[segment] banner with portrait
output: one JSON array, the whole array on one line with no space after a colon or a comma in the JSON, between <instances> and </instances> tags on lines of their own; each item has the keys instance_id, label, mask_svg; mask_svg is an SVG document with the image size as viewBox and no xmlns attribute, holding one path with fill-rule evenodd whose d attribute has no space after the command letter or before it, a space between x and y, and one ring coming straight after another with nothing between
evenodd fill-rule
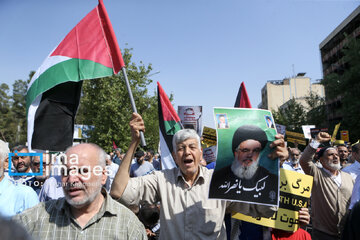
<instances>
[{"instance_id":1,"label":"banner with portrait","mask_svg":"<svg viewBox=\"0 0 360 240\"><path fill-rule=\"evenodd\" d=\"M313 182L313 177L309 175L302 174L295 171L280 169L280 202L278 211L270 218L262 218L260 217L256 218L239 213L234 213L231 217L241 220L257 224L264 226L283 230L288 231L295 231L299 228L298 221L298 211L303 207L308 208Z\"/></svg>"},{"instance_id":2,"label":"banner with portrait","mask_svg":"<svg viewBox=\"0 0 360 240\"><path fill-rule=\"evenodd\" d=\"M200 137L202 134L202 128L203 130L202 121L202 106L178 106L178 114L182 124L184 128L190 128L195 130L198 134Z\"/></svg>"},{"instance_id":3,"label":"banner with portrait","mask_svg":"<svg viewBox=\"0 0 360 240\"><path fill-rule=\"evenodd\" d=\"M275 139L276 132L274 120L270 111L261 109L237 108L214 108L214 116L217 128L217 154L216 167L213 174L210 186L209 194L209 198L231 200L273 206L278 206L279 190L279 168L278 159L270 159L268 156L272 150L269 146Z\"/></svg>"}]
</instances>

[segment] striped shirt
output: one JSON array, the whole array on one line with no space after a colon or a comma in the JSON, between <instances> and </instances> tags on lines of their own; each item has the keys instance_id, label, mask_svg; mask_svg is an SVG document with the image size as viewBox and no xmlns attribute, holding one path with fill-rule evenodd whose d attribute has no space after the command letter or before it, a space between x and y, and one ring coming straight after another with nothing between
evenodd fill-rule
<instances>
[{"instance_id":1,"label":"striped shirt","mask_svg":"<svg viewBox=\"0 0 360 240\"><path fill-rule=\"evenodd\" d=\"M43 240L48 239L68 240L81 239L91 240L106 239L147 239L146 233L143 225L133 213L124 206L114 200L106 193L105 189L101 189L105 199L98 213L82 228L73 216L69 205L64 198L43 202L32 208L27 210L20 214L14 216L14 220L22 224L25 228L34 238Z\"/></svg>"}]
</instances>

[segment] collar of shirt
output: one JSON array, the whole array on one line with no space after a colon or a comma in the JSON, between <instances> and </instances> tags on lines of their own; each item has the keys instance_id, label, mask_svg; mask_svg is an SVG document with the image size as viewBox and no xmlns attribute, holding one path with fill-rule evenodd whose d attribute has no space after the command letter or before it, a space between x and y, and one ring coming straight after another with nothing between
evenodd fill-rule
<instances>
[{"instance_id":1,"label":"collar of shirt","mask_svg":"<svg viewBox=\"0 0 360 240\"><path fill-rule=\"evenodd\" d=\"M109 215L115 216L117 215L116 211L111 201L112 200L110 196L107 192L105 188L101 188L101 193L104 197L104 201L98 213L85 225L84 229L90 225L95 222L106 214L111 214ZM56 206L56 208L60 211L64 211L67 216L72 219L76 222L71 211L70 205L68 203L65 198L60 199L60 200Z\"/></svg>"},{"instance_id":2,"label":"collar of shirt","mask_svg":"<svg viewBox=\"0 0 360 240\"><path fill-rule=\"evenodd\" d=\"M332 175L332 173L328 170L324 168L322 168L330 177L337 185L339 188L341 185L341 175L340 170L337 176L336 175Z\"/></svg>"},{"instance_id":3,"label":"collar of shirt","mask_svg":"<svg viewBox=\"0 0 360 240\"><path fill-rule=\"evenodd\" d=\"M204 182L204 175L203 170L202 168L204 167L199 166L199 173L193 184L193 185L198 184L196 183L200 180L198 179L202 179L202 182ZM182 180L185 184L187 184L185 179L180 169L181 168L177 168L177 169L176 175L177 183L181 178Z\"/></svg>"}]
</instances>

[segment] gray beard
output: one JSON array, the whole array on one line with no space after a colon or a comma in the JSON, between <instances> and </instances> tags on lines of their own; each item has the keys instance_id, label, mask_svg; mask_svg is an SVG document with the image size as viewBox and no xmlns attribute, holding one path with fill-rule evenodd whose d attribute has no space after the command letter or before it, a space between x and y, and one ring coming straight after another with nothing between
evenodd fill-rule
<instances>
[{"instance_id":1,"label":"gray beard","mask_svg":"<svg viewBox=\"0 0 360 240\"><path fill-rule=\"evenodd\" d=\"M241 166L241 165L237 159L234 159L232 164L231 167L232 172L237 176L237 177L246 179L247 180L251 179L254 175L256 171L258 168L258 164L259 156L254 164L253 162L249 167L247 167Z\"/></svg>"},{"instance_id":2,"label":"gray beard","mask_svg":"<svg viewBox=\"0 0 360 240\"><path fill-rule=\"evenodd\" d=\"M101 191L102 186L100 182L98 187L92 192L88 193L88 195L84 197L85 198L79 201L75 201L70 198L64 191L65 198L69 205L70 205L76 208L83 207L81 206L87 205L94 201L96 197Z\"/></svg>"},{"instance_id":3,"label":"gray beard","mask_svg":"<svg viewBox=\"0 0 360 240\"><path fill-rule=\"evenodd\" d=\"M292 166L293 165L295 165L299 163L299 159L297 160L295 160L291 159Z\"/></svg>"},{"instance_id":4,"label":"gray beard","mask_svg":"<svg viewBox=\"0 0 360 240\"><path fill-rule=\"evenodd\" d=\"M328 168L329 168L333 171L340 170L341 166L340 161L338 164L330 163L327 164Z\"/></svg>"}]
</instances>

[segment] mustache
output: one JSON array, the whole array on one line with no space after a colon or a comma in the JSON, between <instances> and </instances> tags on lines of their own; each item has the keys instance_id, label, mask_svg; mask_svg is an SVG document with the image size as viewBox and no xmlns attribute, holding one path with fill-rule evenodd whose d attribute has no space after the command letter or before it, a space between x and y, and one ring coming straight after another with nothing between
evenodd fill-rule
<instances>
[{"instance_id":1,"label":"mustache","mask_svg":"<svg viewBox=\"0 0 360 240\"><path fill-rule=\"evenodd\" d=\"M65 190L80 189L84 190L86 189L84 185L81 183L64 183L63 186Z\"/></svg>"}]
</instances>

